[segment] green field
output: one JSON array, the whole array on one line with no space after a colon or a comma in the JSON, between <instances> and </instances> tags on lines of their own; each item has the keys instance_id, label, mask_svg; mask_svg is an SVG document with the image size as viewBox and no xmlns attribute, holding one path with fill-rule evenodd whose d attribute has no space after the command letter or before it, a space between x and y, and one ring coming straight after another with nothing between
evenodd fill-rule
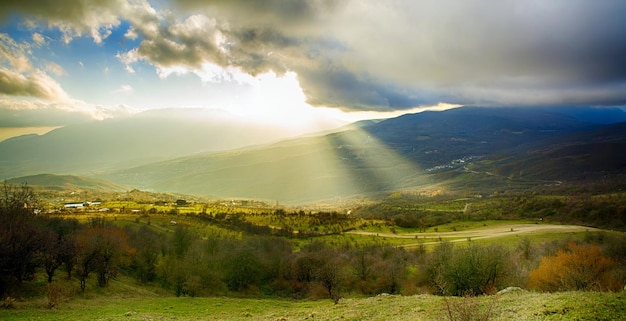
<instances>
[{"instance_id":1,"label":"green field","mask_svg":"<svg viewBox=\"0 0 626 321\"><path fill-rule=\"evenodd\" d=\"M51 310L44 307L44 301L33 301L25 303L17 303L15 309L0 309L0 319L5 320L443 320L447 319L448 306L453 311L460 311L467 307L479 312L491 305L490 320L626 320L626 294L621 293L574 292L552 293L540 293L520 291L498 295L473 298L447 298L429 295L399 296L382 296L344 299L335 305L330 300L308 301L299 301L269 298L259 299L244 298L134 297L119 297L78 298L62 304L57 308Z\"/></svg>"}]
</instances>

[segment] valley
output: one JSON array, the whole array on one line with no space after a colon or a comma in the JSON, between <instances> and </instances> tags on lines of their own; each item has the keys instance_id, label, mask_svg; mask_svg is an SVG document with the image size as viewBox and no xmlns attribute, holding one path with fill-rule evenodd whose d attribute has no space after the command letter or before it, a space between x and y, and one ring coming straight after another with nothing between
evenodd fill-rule
<instances>
[{"instance_id":1,"label":"valley","mask_svg":"<svg viewBox=\"0 0 626 321\"><path fill-rule=\"evenodd\" d=\"M626 18L626 1L504 1L212 0L0 0L0 320L271 320L438 320L461 321L526 320L626 320Z\"/></svg>"},{"instance_id":2,"label":"valley","mask_svg":"<svg viewBox=\"0 0 626 321\"><path fill-rule=\"evenodd\" d=\"M626 164L626 126L618 123L626 114L622 110L582 108L537 108L521 109L464 107L440 112L425 112L344 128L336 132L293 138L277 142L234 149L209 151L199 142L208 134L198 132L184 144L177 144L174 136L162 141L163 146L180 145L175 149L155 147L155 142L143 144L141 140L154 138L149 127L133 127L130 121L99 124L97 128L107 140L98 139L95 152L90 145L74 145L69 137L79 137L81 128L62 128L42 136L0 142L0 175L14 182L25 182L29 176L42 174L71 175L102 179L133 189L207 196L218 198L250 198L292 205L373 195L396 190L430 190L439 186L468 193L487 194L508 189L514 191L541 189L547 184L562 184L572 187L598 182L623 186L623 169ZM597 124L575 117L576 112L596 115ZM172 126L181 126L200 131L199 127L174 119ZM141 160L142 164L135 163L139 154L161 159L157 161ZM115 157L119 163L98 167L107 157ZM73 146L73 152L65 151L63 146ZM116 135L105 135L105 131L115 131ZM179 156L167 157L168 152ZM62 163L65 168L55 167Z\"/></svg>"},{"instance_id":3,"label":"valley","mask_svg":"<svg viewBox=\"0 0 626 321\"><path fill-rule=\"evenodd\" d=\"M391 313L401 319L436 319L470 305L496 321L514 316L549 320L562 317L586 317L599 314L619 315L623 304L626 216L625 154L626 134L624 124L591 124L551 110L509 111L505 117L491 109L465 109L402 116L325 133L237 149L192 153L186 156L103 168L76 167L76 172L52 167L44 175L27 154L14 153L3 158L3 170L29 174L4 181L2 233L19 242L0 243L8 259L1 285L5 300L0 315L13 319L44 318L48 310L70 319L90 318L86 311L70 313L75 304L98 304L110 319L178 318L193 319L206 315L220 319L273 319L306 317L387 319ZM425 305L397 312L379 307L353 309L384 300L408 307L412 299ZM556 300L555 307L500 306L506 300ZM591 302L604 298L616 304L593 308L571 301L580 295ZM146 311L120 303L120 296L151 307ZM170 308L159 312L147 302L155 300ZM251 309L242 309L232 303L250 299ZM510 287L523 289L517 294L496 294ZM592 274L579 274L579 266L594 270ZM199 310L189 307L199 303L213 305ZM19 138L0 145L0 149L20 142Z\"/></svg>"}]
</instances>

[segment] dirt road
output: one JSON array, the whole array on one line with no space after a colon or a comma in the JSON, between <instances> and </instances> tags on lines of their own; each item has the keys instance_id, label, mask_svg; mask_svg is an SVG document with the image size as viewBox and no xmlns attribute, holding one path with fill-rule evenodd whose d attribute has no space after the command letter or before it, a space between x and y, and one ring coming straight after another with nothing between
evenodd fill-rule
<instances>
[{"instance_id":1,"label":"dirt road","mask_svg":"<svg viewBox=\"0 0 626 321\"><path fill-rule=\"evenodd\" d=\"M469 240L474 240L503 237L514 235L527 235L538 234L561 233L583 232L588 231L601 231L596 228L572 225L536 224L507 224L464 231L442 232L414 233L399 234L387 233L382 233L359 231L354 231L346 232L346 234L371 235L386 238L404 238L408 239L425 238L439 238L443 240L447 239L451 242L465 242ZM440 243L438 242L423 242L419 243L401 245L405 247L417 246L421 244L427 245Z\"/></svg>"}]
</instances>

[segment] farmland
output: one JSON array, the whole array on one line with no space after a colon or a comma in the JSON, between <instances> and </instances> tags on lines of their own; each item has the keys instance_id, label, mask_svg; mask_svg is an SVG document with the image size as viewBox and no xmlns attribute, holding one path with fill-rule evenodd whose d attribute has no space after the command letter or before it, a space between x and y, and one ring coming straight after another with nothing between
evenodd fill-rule
<instances>
[{"instance_id":1,"label":"farmland","mask_svg":"<svg viewBox=\"0 0 626 321\"><path fill-rule=\"evenodd\" d=\"M46 255L34 253L32 274L25 274L19 287L11 277L3 281L10 286L3 306L14 309L1 310L9 319L92 319L89 310L74 307L98 305L99 319L259 319L300 319L313 317L323 319L387 319L391 314L401 319L436 319L471 306L483 306L493 319L516 317L544 320L566 317L622 313L623 298L620 293L596 292L622 290L625 275L621 265L625 257L623 232L576 223L578 218L563 216L563 208L576 209L593 204L600 214L622 209L622 195L593 195L573 198L561 195L509 195L490 197L427 196L397 193L339 204L313 204L291 207L254 200L214 200L133 190L108 194L50 191L43 193L39 205L44 214L33 218L31 231L23 235L57 235ZM576 274L568 262L599 262L592 275ZM515 300L546 302L532 308L509 302ZM558 271L546 270L544 260L563 265ZM498 291L510 287L521 287L521 292L496 295ZM553 285L550 280L563 279L563 272L569 281ZM615 304L597 305L598 300L607 300ZM394 309L381 307L393 301ZM575 305L572 300L588 302ZM19 230L11 232L21 238Z\"/></svg>"}]
</instances>

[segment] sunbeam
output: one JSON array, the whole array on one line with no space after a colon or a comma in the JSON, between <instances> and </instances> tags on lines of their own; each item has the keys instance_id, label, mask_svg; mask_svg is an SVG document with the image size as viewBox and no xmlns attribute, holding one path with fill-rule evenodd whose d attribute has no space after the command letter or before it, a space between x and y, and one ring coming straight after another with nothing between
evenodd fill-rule
<instances>
[{"instance_id":1,"label":"sunbeam","mask_svg":"<svg viewBox=\"0 0 626 321\"><path fill-rule=\"evenodd\" d=\"M347 171L346 175L350 178L361 194L375 191L385 191L422 185L421 168L415 163L403 157L372 135L360 128L350 131L327 136L335 147L335 151L342 163L342 167Z\"/></svg>"}]
</instances>

